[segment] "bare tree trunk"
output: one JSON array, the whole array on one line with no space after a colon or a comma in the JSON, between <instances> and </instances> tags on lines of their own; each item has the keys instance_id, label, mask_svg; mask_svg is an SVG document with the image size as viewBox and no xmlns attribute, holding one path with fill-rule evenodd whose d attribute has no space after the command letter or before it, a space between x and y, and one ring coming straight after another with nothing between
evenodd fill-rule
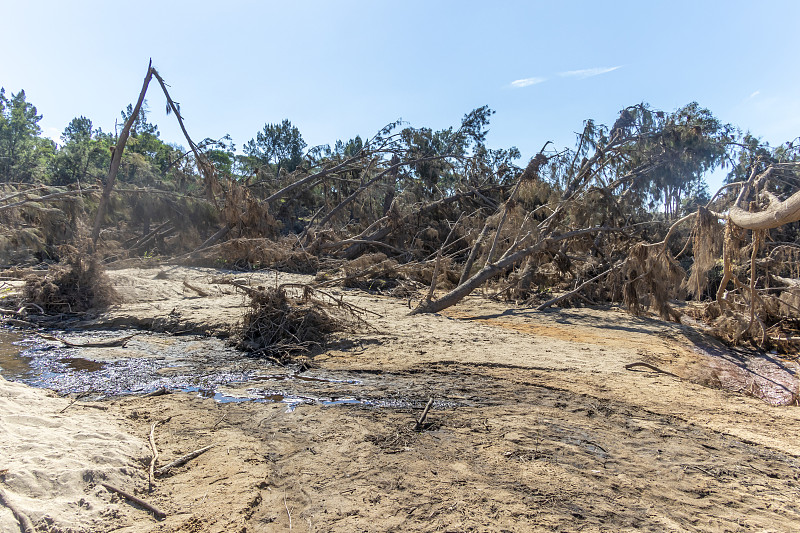
<instances>
[{"instance_id":1,"label":"bare tree trunk","mask_svg":"<svg viewBox=\"0 0 800 533\"><path fill-rule=\"evenodd\" d=\"M763 211L755 213L749 212L737 207L732 207L729 213L731 221L738 226L746 229L755 230L769 229L776 228L783 225L800 220L800 191L781 202L771 202L767 209Z\"/></svg>"},{"instance_id":2,"label":"bare tree trunk","mask_svg":"<svg viewBox=\"0 0 800 533\"><path fill-rule=\"evenodd\" d=\"M125 124L115 147L109 171L100 201L98 208L92 233L92 249L96 248L97 241L99 237L101 223L107 209L116 176L120 167L122 154L129 136L130 130L140 111L151 79L154 71L152 67L152 59L149 65L137 103Z\"/></svg>"},{"instance_id":3,"label":"bare tree trunk","mask_svg":"<svg viewBox=\"0 0 800 533\"><path fill-rule=\"evenodd\" d=\"M165 95L169 107L175 115L181 129L188 144L195 157L197 164L205 179L206 197L210 203L214 203L215 190L219 188L218 184L214 175L215 169L208 161L203 154L200 153L197 146L190 137L184 125L180 111L167 90L165 82L155 69L151 69L153 74L159 83Z\"/></svg>"}]
</instances>

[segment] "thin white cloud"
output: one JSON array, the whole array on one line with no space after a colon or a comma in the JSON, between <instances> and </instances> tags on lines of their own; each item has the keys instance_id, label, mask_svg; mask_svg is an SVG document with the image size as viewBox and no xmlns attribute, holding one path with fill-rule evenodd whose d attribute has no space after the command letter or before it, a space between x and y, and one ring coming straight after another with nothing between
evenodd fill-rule
<instances>
[{"instance_id":1,"label":"thin white cloud","mask_svg":"<svg viewBox=\"0 0 800 533\"><path fill-rule=\"evenodd\" d=\"M559 73L559 76L564 77L573 77L581 79L605 74L621 68L621 64L620 66L608 67L598 67L578 70L566 71Z\"/></svg>"},{"instance_id":2,"label":"thin white cloud","mask_svg":"<svg viewBox=\"0 0 800 533\"><path fill-rule=\"evenodd\" d=\"M747 98L750 99L754 98L760 94L760 90L756 90Z\"/></svg>"},{"instance_id":3,"label":"thin white cloud","mask_svg":"<svg viewBox=\"0 0 800 533\"><path fill-rule=\"evenodd\" d=\"M515 88L521 88L526 87L544 82L547 78L537 77L526 78L512 81L510 85Z\"/></svg>"}]
</instances>

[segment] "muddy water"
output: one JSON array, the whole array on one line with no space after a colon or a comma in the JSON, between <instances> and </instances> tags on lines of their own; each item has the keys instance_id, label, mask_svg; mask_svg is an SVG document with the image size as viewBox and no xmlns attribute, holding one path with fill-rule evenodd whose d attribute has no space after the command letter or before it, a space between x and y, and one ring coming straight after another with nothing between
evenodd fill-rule
<instances>
[{"instance_id":1,"label":"muddy water","mask_svg":"<svg viewBox=\"0 0 800 533\"><path fill-rule=\"evenodd\" d=\"M97 331L89 333L52 332L48 335L76 344L97 343L136 333L123 347L66 347L63 343L33 335L25 335L7 330L0 330L0 374L7 379L54 390L61 394L79 395L87 400L134 394L145 394L160 390L191 392L221 402L259 401L285 403L289 409L305 403L328 405L347 405L354 404L400 408L418 407L426 402L430 387L408 376L393 376L389 374L309 371L301 373L294 369L278 366L227 346L223 340L198 336L172 336L147 332ZM459 405L465 402L437 402L437 406Z\"/></svg>"}]
</instances>

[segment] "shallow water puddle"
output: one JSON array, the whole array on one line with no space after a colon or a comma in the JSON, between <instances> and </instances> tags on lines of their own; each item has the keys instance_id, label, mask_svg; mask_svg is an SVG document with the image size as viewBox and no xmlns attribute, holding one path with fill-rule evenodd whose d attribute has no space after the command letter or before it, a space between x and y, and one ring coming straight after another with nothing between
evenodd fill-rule
<instances>
[{"instance_id":1,"label":"shallow water puddle","mask_svg":"<svg viewBox=\"0 0 800 533\"><path fill-rule=\"evenodd\" d=\"M0 374L7 379L54 390L62 394L85 394L97 398L149 393L162 389L179 392L188 392L223 403L248 401L284 403L290 411L302 403L327 406L346 405L398 408L418 408L427 400L426 390L417 390L401 377L386 375L356 375L346 372L324 373L315 371L299 373L247 355L228 346L220 339L195 336L172 336L139 331L124 347L68 347L53 339L0 330ZM58 337L76 344L111 340L132 332L110 331L97 331L79 334L59 333ZM436 401L443 407L453 402Z\"/></svg>"},{"instance_id":2,"label":"shallow water puddle","mask_svg":"<svg viewBox=\"0 0 800 533\"><path fill-rule=\"evenodd\" d=\"M17 381L31 375L32 371L30 362L31 358L21 354L22 348L17 344L25 338L15 332L2 332L0 335L0 372L7 380Z\"/></svg>"}]
</instances>

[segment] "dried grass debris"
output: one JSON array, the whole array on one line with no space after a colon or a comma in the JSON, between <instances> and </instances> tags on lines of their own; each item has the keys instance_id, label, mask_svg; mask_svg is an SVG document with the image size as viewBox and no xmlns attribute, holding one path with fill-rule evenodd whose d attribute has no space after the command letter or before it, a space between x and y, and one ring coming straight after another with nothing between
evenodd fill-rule
<instances>
[{"instance_id":1,"label":"dried grass debris","mask_svg":"<svg viewBox=\"0 0 800 533\"><path fill-rule=\"evenodd\" d=\"M46 313L75 313L104 308L118 301L118 296L99 259L93 255L82 254L76 249L71 247L62 251L62 263L52 266L44 277L36 276L27 276L22 294L23 303L36 305Z\"/></svg>"},{"instance_id":2,"label":"dried grass debris","mask_svg":"<svg viewBox=\"0 0 800 533\"><path fill-rule=\"evenodd\" d=\"M232 283L250 296L250 307L235 338L235 344L237 348L284 363L305 355L324 346L334 333L355 330L368 325L366 318L367 311L347 303L327 293L304 284L286 284L271 288L259 287L255 289L236 283Z\"/></svg>"}]
</instances>

